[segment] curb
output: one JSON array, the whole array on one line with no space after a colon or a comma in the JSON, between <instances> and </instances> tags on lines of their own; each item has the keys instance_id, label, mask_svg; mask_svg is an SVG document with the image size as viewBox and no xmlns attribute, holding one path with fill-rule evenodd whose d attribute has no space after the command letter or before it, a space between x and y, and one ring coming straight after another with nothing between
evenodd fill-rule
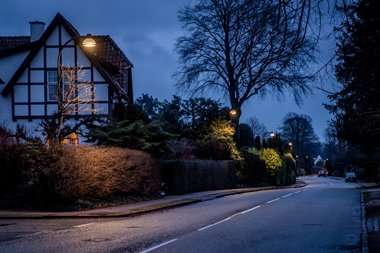
<instances>
[{"instance_id":1,"label":"curb","mask_svg":"<svg viewBox=\"0 0 380 253\"><path fill-rule=\"evenodd\" d=\"M367 253L369 252L368 243L368 234L366 218L366 213L364 199L364 194L361 188L361 207L362 231L362 248L361 252L363 253Z\"/></svg>"},{"instance_id":2,"label":"curb","mask_svg":"<svg viewBox=\"0 0 380 253\"><path fill-rule=\"evenodd\" d=\"M299 183L289 186L282 186L278 187L272 186L256 188L252 188L238 189L223 192L206 194L197 198L186 198L174 201L171 201L139 208L116 212L97 212L97 210L91 210L86 212L73 214L68 214L56 212L52 213L35 213L31 212L29 213L15 212L7 214L0 214L0 220L3 219L58 219L101 218L113 218L130 217L142 215L147 213L165 210L188 205L200 202L207 201L227 196L245 193L249 192L253 192L267 190L283 189L290 188L300 188L306 186L306 183L298 181Z\"/></svg>"}]
</instances>

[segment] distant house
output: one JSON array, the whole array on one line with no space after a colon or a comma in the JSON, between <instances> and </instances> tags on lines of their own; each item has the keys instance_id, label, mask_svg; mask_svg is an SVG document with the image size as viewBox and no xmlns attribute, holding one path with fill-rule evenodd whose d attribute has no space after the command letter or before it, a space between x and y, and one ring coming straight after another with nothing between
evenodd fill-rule
<instances>
[{"instance_id":1,"label":"distant house","mask_svg":"<svg viewBox=\"0 0 380 253\"><path fill-rule=\"evenodd\" d=\"M78 113L69 116L74 120L89 116L106 117L112 114L115 102L120 101L124 102L133 100L132 71L132 64L110 36L90 36L96 41L96 46L88 49L82 45L84 38L59 12L46 29L43 22L30 22L30 36L24 36L0 37L0 125L13 129L18 125L25 125L30 132L35 130L39 122L57 111L58 105L55 94L58 82L57 74L58 56L61 52L61 64L65 66L80 67L86 72L86 81L91 83L95 91L96 103L89 105L98 110L94 113Z\"/></svg>"}]
</instances>

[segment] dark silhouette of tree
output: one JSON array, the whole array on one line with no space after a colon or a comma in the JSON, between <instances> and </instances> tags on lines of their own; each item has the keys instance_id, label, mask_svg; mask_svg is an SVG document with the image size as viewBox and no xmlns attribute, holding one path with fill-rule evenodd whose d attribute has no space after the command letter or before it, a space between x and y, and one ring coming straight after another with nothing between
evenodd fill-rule
<instances>
[{"instance_id":1,"label":"dark silhouette of tree","mask_svg":"<svg viewBox=\"0 0 380 253\"><path fill-rule=\"evenodd\" d=\"M297 103L301 102L303 97L311 91L307 84L311 77L308 66L313 60L313 55L316 50L318 31L309 29L318 28L319 21L318 8L322 1L317 0L301 1L273 0L199 0L194 4L185 6L179 10L179 18L186 34L178 38L176 45L176 51L179 55L180 69L174 74L178 79L177 88L192 93L201 93L209 90L223 93L229 100L232 109L236 111L236 116L233 123L238 126L243 103L255 96L264 96L269 94L278 97L288 91L292 92Z\"/></svg>"},{"instance_id":2,"label":"dark silhouette of tree","mask_svg":"<svg viewBox=\"0 0 380 253\"><path fill-rule=\"evenodd\" d=\"M241 134L240 132L241 140L241 147L254 147L255 145L255 140L253 132L251 128L248 124L240 124L240 128Z\"/></svg>"},{"instance_id":3,"label":"dark silhouette of tree","mask_svg":"<svg viewBox=\"0 0 380 253\"><path fill-rule=\"evenodd\" d=\"M282 122L281 133L281 138L287 143L292 143L292 148L295 155L300 157L304 157L312 155L318 155L321 151L321 145L319 141L318 137L314 132L312 125L312 120L309 116L305 115L301 115L294 113L288 113L284 118Z\"/></svg>"},{"instance_id":4,"label":"dark silhouette of tree","mask_svg":"<svg viewBox=\"0 0 380 253\"><path fill-rule=\"evenodd\" d=\"M380 82L380 64L379 60L380 50L380 2L376 0L362 0L346 6L343 11L347 14L347 18L342 24L338 41L338 48L337 53L339 62L336 66L336 75L338 82L342 84L342 89L329 97L332 103L325 107L336 116L335 123L338 128L338 137L349 142L350 144L370 147L379 146L380 134L380 90L379 86Z\"/></svg>"},{"instance_id":5,"label":"dark silhouette of tree","mask_svg":"<svg viewBox=\"0 0 380 253\"><path fill-rule=\"evenodd\" d=\"M185 119L185 124L190 127L191 130L196 131L203 131L203 129L208 128L211 123L217 118L226 116L227 112L228 112L228 108L221 103L217 101L211 99L201 98L191 98L187 100L183 100L182 107L183 116Z\"/></svg>"},{"instance_id":6,"label":"dark silhouette of tree","mask_svg":"<svg viewBox=\"0 0 380 253\"><path fill-rule=\"evenodd\" d=\"M258 150L260 150L262 145L261 146L261 141L259 136L256 136L255 139L255 148Z\"/></svg>"},{"instance_id":7,"label":"dark silhouette of tree","mask_svg":"<svg viewBox=\"0 0 380 253\"><path fill-rule=\"evenodd\" d=\"M268 136L269 133L265 125L259 121L256 117L250 117L246 120L246 124L247 124L251 127L254 136L258 136L263 139L266 138L268 138L269 134Z\"/></svg>"}]
</instances>

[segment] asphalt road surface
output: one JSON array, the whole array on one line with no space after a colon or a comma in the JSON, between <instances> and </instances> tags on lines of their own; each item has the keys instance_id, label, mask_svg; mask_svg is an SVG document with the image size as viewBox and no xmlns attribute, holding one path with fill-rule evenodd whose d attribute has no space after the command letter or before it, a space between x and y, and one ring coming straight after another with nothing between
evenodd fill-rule
<instances>
[{"instance_id":1,"label":"asphalt road surface","mask_svg":"<svg viewBox=\"0 0 380 253\"><path fill-rule=\"evenodd\" d=\"M129 252L270 252L360 252L361 219L360 206L360 191L356 183L346 183L342 180L330 178L302 177L308 186L301 188L263 191L234 195L177 208L134 217L120 219L70 220L2 220L1 223L18 223L0 227L0 235L6 230L6 236L0 236L0 252Z\"/></svg>"}]
</instances>

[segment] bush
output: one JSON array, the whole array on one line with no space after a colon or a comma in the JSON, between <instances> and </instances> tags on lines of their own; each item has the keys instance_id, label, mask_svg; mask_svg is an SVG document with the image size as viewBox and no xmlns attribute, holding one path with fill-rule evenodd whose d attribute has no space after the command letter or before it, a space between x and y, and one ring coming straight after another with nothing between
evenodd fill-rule
<instances>
[{"instance_id":1,"label":"bush","mask_svg":"<svg viewBox=\"0 0 380 253\"><path fill-rule=\"evenodd\" d=\"M142 151L113 147L103 147L99 148L85 145L77 146L54 145L49 147L42 147L40 156L28 164L18 162L16 169L17 175L6 174L3 165L1 169L1 180L8 183L9 189L15 189L13 195L9 197L15 207L38 209L62 210L85 207L74 205L88 200L99 201L129 196L141 196L157 193L161 186L159 163L153 156ZM27 178L23 177L17 181L11 180L18 177L20 175L28 174ZM24 160L15 155L14 161ZM28 156L29 160L32 160L33 156ZM19 146L13 144L13 149Z\"/></svg>"},{"instance_id":2,"label":"bush","mask_svg":"<svg viewBox=\"0 0 380 253\"><path fill-rule=\"evenodd\" d=\"M170 155L167 155L166 159L171 160L176 160L174 159L183 160L196 160L196 157L194 153L195 148L196 147L191 144L189 140L185 138L178 140L171 140L166 142L167 147L171 150L171 151Z\"/></svg>"},{"instance_id":3,"label":"bush","mask_svg":"<svg viewBox=\"0 0 380 253\"><path fill-rule=\"evenodd\" d=\"M5 198L22 197L20 195L24 188L26 188L32 179L32 172L35 161L39 155L40 144L38 143L30 144L17 142L18 140L14 136L14 134L2 127L0 127L0 199Z\"/></svg>"},{"instance_id":4,"label":"bush","mask_svg":"<svg viewBox=\"0 0 380 253\"><path fill-rule=\"evenodd\" d=\"M58 145L46 149L46 153L43 161L41 161L37 169L37 173L38 183L41 190L42 199L50 199L51 196L62 201L72 201L76 199L85 197L102 198L111 198L118 195L133 194L147 194L158 190L160 185L159 170L159 166L157 160L150 155L141 151L112 147L103 147L99 148L88 146L66 146ZM46 195L47 191L50 195Z\"/></svg>"},{"instance_id":5,"label":"bush","mask_svg":"<svg viewBox=\"0 0 380 253\"><path fill-rule=\"evenodd\" d=\"M164 161L161 166L162 174L162 181L166 183L168 193L175 194L181 194L200 191L215 190L222 189L235 188L236 184L235 169L234 161L222 161L200 160L196 161Z\"/></svg>"},{"instance_id":6,"label":"bush","mask_svg":"<svg viewBox=\"0 0 380 253\"><path fill-rule=\"evenodd\" d=\"M264 161L260 159L260 157L255 153L251 152L247 150L242 150L241 154L243 158L237 164L237 180L238 184L241 184L251 186L257 186L261 185L266 184L266 170Z\"/></svg>"},{"instance_id":7,"label":"bush","mask_svg":"<svg viewBox=\"0 0 380 253\"><path fill-rule=\"evenodd\" d=\"M360 168L355 166L356 167L352 167L354 168L352 169L355 174L357 178L358 179L362 180L363 179L365 174L365 170L364 168Z\"/></svg>"},{"instance_id":8,"label":"bush","mask_svg":"<svg viewBox=\"0 0 380 253\"><path fill-rule=\"evenodd\" d=\"M282 156L283 165L285 174L283 180L282 179L283 184L281 185L290 185L295 183L296 181L296 162L293 157L292 158L290 154L284 154L286 155Z\"/></svg>"},{"instance_id":9,"label":"bush","mask_svg":"<svg viewBox=\"0 0 380 253\"><path fill-rule=\"evenodd\" d=\"M278 153L273 149L267 148L263 148L257 153L261 160L265 162L266 169L267 179L268 184L273 185L281 185L281 178L283 173L282 168L283 164L281 159Z\"/></svg>"}]
</instances>

